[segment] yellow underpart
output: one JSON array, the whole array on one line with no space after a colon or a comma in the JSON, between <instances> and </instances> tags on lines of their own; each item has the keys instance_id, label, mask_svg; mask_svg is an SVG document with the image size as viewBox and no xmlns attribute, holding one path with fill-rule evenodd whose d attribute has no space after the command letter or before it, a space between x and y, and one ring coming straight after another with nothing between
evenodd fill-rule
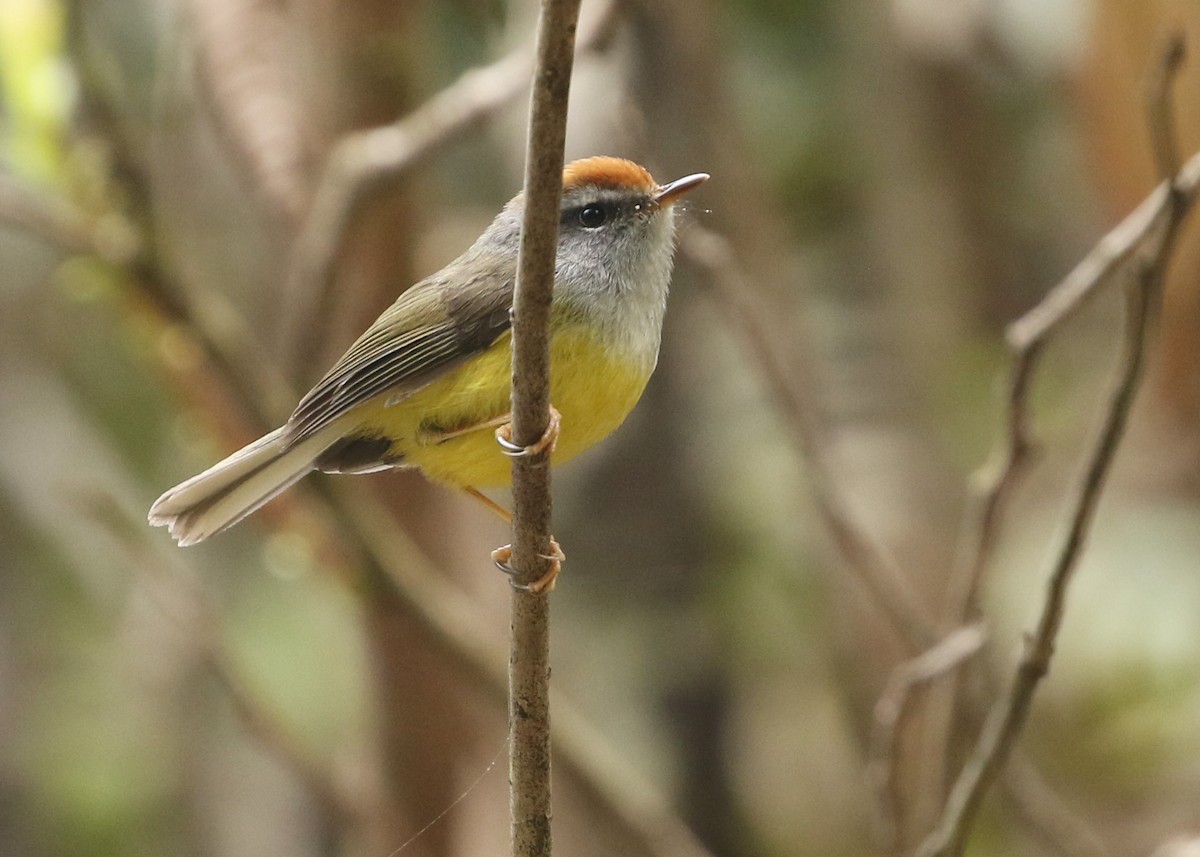
<instances>
[{"instance_id":1,"label":"yellow underpart","mask_svg":"<svg viewBox=\"0 0 1200 857\"><path fill-rule=\"evenodd\" d=\"M502 454L491 426L439 442L437 434L485 424L510 412L511 333L504 333L487 351L411 396L389 407L386 394L354 410L355 433L393 438L390 455L403 457L403 464L420 467L432 480L453 484L487 487L508 485L511 481L511 460ZM573 325L557 330L551 342L551 402L562 415L561 430L552 463L561 464L603 439L620 425L641 396L652 368L643 361L624 359L584 327Z\"/></svg>"}]
</instances>

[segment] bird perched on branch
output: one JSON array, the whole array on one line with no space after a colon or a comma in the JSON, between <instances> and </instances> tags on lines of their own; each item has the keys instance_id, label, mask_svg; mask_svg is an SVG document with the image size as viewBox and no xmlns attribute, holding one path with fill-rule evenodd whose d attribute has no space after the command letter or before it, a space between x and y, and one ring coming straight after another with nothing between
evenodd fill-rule
<instances>
[{"instance_id":1,"label":"bird perched on branch","mask_svg":"<svg viewBox=\"0 0 1200 857\"><path fill-rule=\"evenodd\" d=\"M477 490L511 483L511 463L505 458L549 451L555 464L568 460L613 432L636 404L656 364L674 252L674 203L709 178L702 172L659 186L645 168L621 158L593 157L573 162L564 169L554 291L551 309L551 420L545 436L531 448L514 446L510 433L511 315L524 201L519 193L463 255L406 291L375 321L300 402L286 424L167 492L150 507L149 523L168 527L181 546L195 544L237 523L310 472L363 473L392 468L419 468L432 480L461 487L505 517L508 513Z\"/></svg>"}]
</instances>

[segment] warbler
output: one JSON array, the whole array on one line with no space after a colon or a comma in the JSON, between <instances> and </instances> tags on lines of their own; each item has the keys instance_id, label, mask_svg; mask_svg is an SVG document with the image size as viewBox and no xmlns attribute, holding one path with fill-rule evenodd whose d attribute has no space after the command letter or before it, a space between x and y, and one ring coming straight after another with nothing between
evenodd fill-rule
<instances>
[{"instance_id":1,"label":"warbler","mask_svg":"<svg viewBox=\"0 0 1200 857\"><path fill-rule=\"evenodd\" d=\"M497 439L509 455L526 454L510 438L511 314L524 200L518 193L463 255L402 293L300 401L286 424L163 494L150 508L149 523L167 528L180 545L192 545L233 526L314 469L329 473L364 473L393 468L418 468L433 481L460 487L505 514L477 489L510 484L512 463L497 448ZM551 315L551 425L536 450L551 449L551 462L559 465L606 437L623 422L639 399L656 364L674 254L676 200L710 178L701 172L659 186L645 168L628 160L601 156L575 161L564 168Z\"/></svg>"}]
</instances>

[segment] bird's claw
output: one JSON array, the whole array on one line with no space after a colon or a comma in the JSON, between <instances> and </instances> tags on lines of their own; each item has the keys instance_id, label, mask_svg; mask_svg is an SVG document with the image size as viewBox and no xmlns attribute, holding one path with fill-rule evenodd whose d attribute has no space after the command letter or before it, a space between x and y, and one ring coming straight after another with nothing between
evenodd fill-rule
<instances>
[{"instance_id":1,"label":"bird's claw","mask_svg":"<svg viewBox=\"0 0 1200 857\"><path fill-rule=\"evenodd\" d=\"M549 409L549 418L546 430L537 442L529 446L522 446L514 442L512 438L512 427L511 422L507 422L496 429L495 436L505 455L511 458L525 458L545 453L551 456L555 450L561 424L561 414L551 405Z\"/></svg>"},{"instance_id":2,"label":"bird's claw","mask_svg":"<svg viewBox=\"0 0 1200 857\"><path fill-rule=\"evenodd\" d=\"M517 572L511 565L512 545L505 545L493 551L491 556L497 568L509 576L511 586L519 591L537 594L553 591L556 581L566 557L557 541L552 536L549 543L550 555L540 554L538 556L549 563L548 571L539 579L531 583L521 583L516 580Z\"/></svg>"}]
</instances>

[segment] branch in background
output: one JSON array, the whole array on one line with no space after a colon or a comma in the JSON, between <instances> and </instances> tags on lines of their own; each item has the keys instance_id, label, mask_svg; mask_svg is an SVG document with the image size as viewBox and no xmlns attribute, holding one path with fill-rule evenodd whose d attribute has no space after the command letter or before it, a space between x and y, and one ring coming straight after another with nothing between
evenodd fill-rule
<instances>
[{"instance_id":1,"label":"branch in background","mask_svg":"<svg viewBox=\"0 0 1200 857\"><path fill-rule=\"evenodd\" d=\"M235 162L250 179L256 190L292 224L300 222L308 202L309 184L305 169L303 120L292 97L288 75L294 65L288 55L291 48L285 38L286 12L280 4L266 0L193 0L189 5L197 43L200 91Z\"/></svg>"},{"instance_id":2,"label":"branch in background","mask_svg":"<svg viewBox=\"0 0 1200 857\"><path fill-rule=\"evenodd\" d=\"M1102 287L1110 281L1163 225L1173 205L1171 186L1161 184L1137 209L1102 239L1081 263L1038 305L1009 327L1006 338L1015 355L1008 386L1006 428L999 459L1003 464L978 477L978 512L970 517L964 540L965 549L950 591L961 593L953 600L960 610L957 620L975 611L981 577L990 559L1001 511L1028 453L1034 448L1028 425L1029 380L1040 358L1042 346ZM1177 193L1192 194L1200 169L1192 160L1178 176Z\"/></svg>"},{"instance_id":3,"label":"branch in background","mask_svg":"<svg viewBox=\"0 0 1200 857\"><path fill-rule=\"evenodd\" d=\"M979 597L995 550L1005 509L1024 475L1036 457L1038 447L1032 436L1030 406L1031 384L1045 344L1104 285L1127 264L1132 254L1158 226L1167 194L1161 187L1110 233L1036 307L1008 328L1008 341L1014 352L1005 392L1004 431L988 465L973 475L968 486L968 499L954 564L948 579L942 627L953 627L981 615ZM929 794L942 794L956 695L953 685L932 694L925 716L928 725L922 753L922 788ZM979 696L976 705L985 706L986 700Z\"/></svg>"},{"instance_id":4,"label":"branch in background","mask_svg":"<svg viewBox=\"0 0 1200 857\"><path fill-rule=\"evenodd\" d=\"M980 592L995 550L1005 508L1038 451L1030 426L1030 386L1045 342L1084 306L1087 300L1127 264L1130 258L1159 227L1169 195L1164 184L1109 234L1041 303L1009 328L1008 341L1015 354L1007 382L1004 433L989 463L972 477L968 491L969 500L954 566L949 577L943 627L953 627L980 616ZM1166 180L1178 174L1180 161L1173 133L1169 130L1174 124L1170 101L1164 98L1183 58L1183 42L1177 39L1166 46L1156 74L1151 76L1150 97L1161 107L1150 111L1151 136L1160 173ZM940 794L955 701L953 686L932 697L925 716L930 725L924 750L926 768L925 789Z\"/></svg>"},{"instance_id":5,"label":"branch in background","mask_svg":"<svg viewBox=\"0 0 1200 857\"><path fill-rule=\"evenodd\" d=\"M786 429L806 468L805 479L819 513L848 566L872 598L872 604L885 614L907 648L918 653L935 644L938 638L934 622L917 598L911 583L859 525L841 497L829 469L829 444L815 415L818 411L811 392L797 377L771 344L775 338L768 331L764 312L752 302L755 292L747 283L731 246L724 237L693 224L680 238L681 255L707 273L712 292L728 312L723 314L735 323L783 417Z\"/></svg>"},{"instance_id":6,"label":"branch in background","mask_svg":"<svg viewBox=\"0 0 1200 857\"><path fill-rule=\"evenodd\" d=\"M288 272L281 335L290 356L283 364L290 373L299 364L300 351L317 339L332 293L337 263L348 231L355 217L369 199L393 186L410 171L440 151L445 144L488 121L529 89L533 64L532 50L523 48L486 67L471 70L407 116L393 124L345 135L331 152L307 216L296 239ZM586 27L579 32L578 47L580 53L598 48L605 42L615 18L613 0L602 0L587 18Z\"/></svg>"},{"instance_id":7,"label":"branch in background","mask_svg":"<svg viewBox=\"0 0 1200 857\"><path fill-rule=\"evenodd\" d=\"M826 444L815 418L816 404L810 391L797 380L772 343L764 313L752 300L757 291L749 285L728 242L721 236L694 226L681 237L680 250L687 259L708 272L715 295L726 311L722 316L735 323L771 393L807 469L806 482L826 526L830 529L850 571L857 576L874 605L892 624L893 629L911 652L920 652L937 644L937 628L917 599L904 575L879 551L842 502L826 464ZM1006 780L1004 788L1023 818L1049 817L1052 807L1021 788L1030 778ZM1063 809L1053 823L1041 825L1045 837L1057 831L1086 831L1086 824ZM987 715L988 700L982 694L972 694L966 700L967 727L981 725ZM1088 839L1083 835L1074 835L1072 841ZM1060 798L1053 807L1066 807ZM1095 856L1098 852L1070 851Z\"/></svg>"},{"instance_id":8,"label":"branch in background","mask_svg":"<svg viewBox=\"0 0 1200 857\"><path fill-rule=\"evenodd\" d=\"M979 588L994 548L1002 511L1034 448L1029 425L1029 385L1044 343L1085 305L1087 300L1125 266L1152 233L1159 229L1170 203L1169 182L1181 172L1169 98L1165 96L1183 58L1183 41L1175 40L1167 47L1152 86L1161 107L1150 112L1151 135L1161 176L1165 182L1095 247L1041 303L1008 328L1009 346L1016 352L1008 383L1005 433L994 464L974 477L975 512L966 518L959 560L949 586L947 623L956 624L977 613Z\"/></svg>"},{"instance_id":9,"label":"branch in background","mask_svg":"<svg viewBox=\"0 0 1200 857\"><path fill-rule=\"evenodd\" d=\"M243 409L261 422L275 425L280 413L288 413L296 396L262 358L260 343L241 316L221 297L208 293L198 294L185 304L179 290L166 287L156 272L157 262L147 254L147 244L135 226L115 211L95 215L48 191L37 191L4 174L0 174L0 222L29 233L70 255L88 255L133 279L135 303L149 304L150 311L180 326L185 333L194 327L203 331L207 344L201 346L232 381Z\"/></svg>"},{"instance_id":10,"label":"branch in background","mask_svg":"<svg viewBox=\"0 0 1200 857\"><path fill-rule=\"evenodd\" d=\"M524 206L512 316L512 354L511 433L516 445L529 447L540 441L550 425L550 312L555 276L568 101L581 0L542 0L537 32L537 59L531 98L524 184ZM549 718L549 590L534 590L529 587L551 573L551 541L550 452L548 448L534 455L513 458L513 517L511 621L509 684L511 854L515 857L549 857L551 850L551 752Z\"/></svg>"},{"instance_id":11,"label":"branch in background","mask_svg":"<svg viewBox=\"0 0 1200 857\"><path fill-rule=\"evenodd\" d=\"M60 249L70 255L89 255L115 267L123 268L134 264L140 253L140 242L133 227L117 216L96 220L78 207L50 193L29 187L9 174L0 172L0 222L30 234Z\"/></svg>"},{"instance_id":12,"label":"branch in background","mask_svg":"<svg viewBox=\"0 0 1200 857\"><path fill-rule=\"evenodd\" d=\"M1083 548L1106 477L1123 432L1140 379L1149 312L1151 286L1145 274L1129 290L1124 347L1118 381L1108 401L1100 439L1090 455L1083 479L1071 501L1070 530L1054 564L1047 597L1036 631L1027 642L1010 693L996 704L972 755L951 792L939 825L917 853L926 857L944 857L961 855L972 823L985 794L1001 771L1027 718L1034 691L1048 671L1066 603L1067 589Z\"/></svg>"},{"instance_id":13,"label":"branch in background","mask_svg":"<svg viewBox=\"0 0 1200 857\"><path fill-rule=\"evenodd\" d=\"M1109 857L1108 846L1100 834L1081 819L1055 790L1045 780L1026 755L1018 750L1012 754L1004 772L1003 785L1003 797L1011 812L1048 850L1063 857Z\"/></svg>"},{"instance_id":14,"label":"branch in background","mask_svg":"<svg viewBox=\"0 0 1200 857\"><path fill-rule=\"evenodd\" d=\"M981 623L954 630L933 647L899 666L890 674L887 685L875 707L867 770L868 780L876 790L879 813L879 840L884 851L891 854L901 854L901 805L895 758L899 750L898 741L910 713L914 690L953 673L963 663L977 654L985 643L985 633Z\"/></svg>"},{"instance_id":15,"label":"branch in background","mask_svg":"<svg viewBox=\"0 0 1200 857\"><path fill-rule=\"evenodd\" d=\"M956 857L961 854L984 796L1002 770L1025 723L1036 688L1049 669L1066 604L1067 593L1140 384L1147 346L1149 323L1160 300L1165 272L1180 225L1194 202L1200 175L1200 155L1194 156L1175 176L1168 176L1150 198L1105 239L1040 305L1008 329L1008 340L1015 353L1015 372L1030 372L1046 341L1088 296L1128 271L1118 260L1129 260L1133 269L1126 285L1125 326L1117 377L1104 408L1099 438L1087 457L1082 478L1069 499L1069 531L1053 563L1043 609L1036 628L1026 645L1009 692L995 704L975 747L948 798L939 824L917 851L920 857ZM1182 56L1177 42L1166 52L1152 108L1151 134L1174 133L1169 104L1169 88ZM1176 143L1155 140L1161 169L1174 167ZM1009 408L1026 407L1023 401L1009 401Z\"/></svg>"}]
</instances>

